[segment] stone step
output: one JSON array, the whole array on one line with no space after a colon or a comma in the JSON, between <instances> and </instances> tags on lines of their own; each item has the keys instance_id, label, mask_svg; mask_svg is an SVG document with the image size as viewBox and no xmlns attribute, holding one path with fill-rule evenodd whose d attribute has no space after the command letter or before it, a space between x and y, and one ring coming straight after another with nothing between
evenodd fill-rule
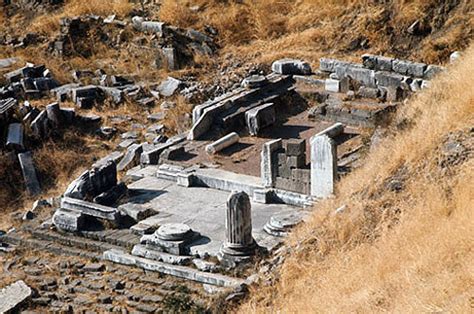
<instances>
[{"instance_id":1,"label":"stone step","mask_svg":"<svg viewBox=\"0 0 474 314\"><path fill-rule=\"evenodd\" d=\"M170 264L177 265L186 265L190 264L192 260L192 256L185 256L177 255L158 251L147 247L144 245L138 244L133 247L131 254L136 256L150 259Z\"/></svg>"},{"instance_id":2,"label":"stone step","mask_svg":"<svg viewBox=\"0 0 474 314\"><path fill-rule=\"evenodd\" d=\"M115 208L89 202L69 197L63 197L61 201L61 207L65 209L73 210L78 211L86 215L102 219L105 219L116 223L119 219L120 215L119 211Z\"/></svg>"},{"instance_id":3,"label":"stone step","mask_svg":"<svg viewBox=\"0 0 474 314\"><path fill-rule=\"evenodd\" d=\"M173 265L145 258L137 257L119 250L111 250L104 252L102 259L125 265L136 266L145 270L154 271L177 277L217 286L230 287L234 287L245 284L245 280L218 274L203 272L189 267L183 266Z\"/></svg>"},{"instance_id":4,"label":"stone step","mask_svg":"<svg viewBox=\"0 0 474 314\"><path fill-rule=\"evenodd\" d=\"M132 249L134 245L140 243L140 236L133 233L128 229L110 229L112 230L92 231L83 231L78 233L83 237L97 241L108 243L112 245L117 246L128 249Z\"/></svg>"},{"instance_id":5,"label":"stone step","mask_svg":"<svg viewBox=\"0 0 474 314\"><path fill-rule=\"evenodd\" d=\"M53 242L70 247L102 253L103 252L110 249L119 248L119 247L108 243L100 242L82 238L69 234L65 234L63 235L56 232L51 231L47 230L33 230L30 232L33 237L37 239L42 240Z\"/></svg>"},{"instance_id":6,"label":"stone step","mask_svg":"<svg viewBox=\"0 0 474 314\"><path fill-rule=\"evenodd\" d=\"M14 245L21 246L24 248L28 248L30 249L44 251L58 255L79 256L92 259L101 259L101 254L99 253L70 247L62 245L58 243L52 243L51 241L31 238L29 238L25 235L15 234L9 234L1 238L3 242Z\"/></svg>"}]
</instances>

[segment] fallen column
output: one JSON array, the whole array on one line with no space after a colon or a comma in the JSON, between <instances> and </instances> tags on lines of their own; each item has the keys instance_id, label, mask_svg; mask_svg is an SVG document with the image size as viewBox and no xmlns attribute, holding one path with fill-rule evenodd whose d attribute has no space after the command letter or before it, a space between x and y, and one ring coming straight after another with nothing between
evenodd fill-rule
<instances>
[{"instance_id":1,"label":"fallen column","mask_svg":"<svg viewBox=\"0 0 474 314\"><path fill-rule=\"evenodd\" d=\"M256 247L256 243L252 235L251 203L248 195L244 192L232 192L227 201L226 222L226 239L220 251L221 257L224 261L238 262L247 260L255 254Z\"/></svg>"},{"instance_id":2,"label":"fallen column","mask_svg":"<svg viewBox=\"0 0 474 314\"><path fill-rule=\"evenodd\" d=\"M31 195L38 195L41 191L40 185L37 177L36 172L33 161L31 152L19 153L18 157L23 175L27 191Z\"/></svg>"},{"instance_id":3,"label":"fallen column","mask_svg":"<svg viewBox=\"0 0 474 314\"><path fill-rule=\"evenodd\" d=\"M240 138L238 134L235 132L233 132L229 134L212 143L208 145L207 145L205 149L208 154L212 155L234 144L238 142Z\"/></svg>"}]
</instances>

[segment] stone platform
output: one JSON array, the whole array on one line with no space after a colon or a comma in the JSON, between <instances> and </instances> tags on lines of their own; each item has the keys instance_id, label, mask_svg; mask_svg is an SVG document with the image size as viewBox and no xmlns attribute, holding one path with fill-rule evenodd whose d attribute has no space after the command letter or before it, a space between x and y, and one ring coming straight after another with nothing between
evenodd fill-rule
<instances>
[{"instance_id":1,"label":"stone platform","mask_svg":"<svg viewBox=\"0 0 474 314\"><path fill-rule=\"evenodd\" d=\"M202 257L216 256L225 239L225 221L226 201L230 192L203 187L186 187L178 186L176 182L150 177L146 177L129 185L130 191L134 194L129 201L142 204L153 209L159 213L139 222L143 224L156 227L169 223L183 223L190 226L194 231L203 235L188 245L190 254ZM271 251L282 239L268 234L264 231L264 227L270 220L272 216L293 213L309 214L309 212L301 208L284 204L263 204L252 202L252 215L253 235L259 246Z\"/></svg>"}]
</instances>

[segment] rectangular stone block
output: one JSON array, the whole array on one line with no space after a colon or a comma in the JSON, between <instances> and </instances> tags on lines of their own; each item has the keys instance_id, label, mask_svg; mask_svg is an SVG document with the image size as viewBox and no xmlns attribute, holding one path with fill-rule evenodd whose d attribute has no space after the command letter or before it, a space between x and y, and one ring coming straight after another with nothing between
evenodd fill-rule
<instances>
[{"instance_id":1,"label":"rectangular stone block","mask_svg":"<svg viewBox=\"0 0 474 314\"><path fill-rule=\"evenodd\" d=\"M292 169L292 175L291 177L294 181L306 183L310 183L311 179L311 173L310 169L304 169L294 168L296 169Z\"/></svg>"},{"instance_id":2,"label":"rectangular stone block","mask_svg":"<svg viewBox=\"0 0 474 314\"><path fill-rule=\"evenodd\" d=\"M392 64L393 66L393 71L403 75L407 75L422 78L426 69L427 65L423 63L419 63L403 60L395 59Z\"/></svg>"},{"instance_id":3,"label":"rectangular stone block","mask_svg":"<svg viewBox=\"0 0 474 314\"><path fill-rule=\"evenodd\" d=\"M15 313L20 311L19 306L28 300L32 296L33 292L31 288L24 283L26 282L19 280L14 283L7 286L0 291L0 313Z\"/></svg>"},{"instance_id":4,"label":"rectangular stone block","mask_svg":"<svg viewBox=\"0 0 474 314\"><path fill-rule=\"evenodd\" d=\"M119 211L115 208L101 205L81 200L68 197L63 197L61 201L61 207L64 209L69 209L69 210L81 212L82 214L102 219L105 219L114 222L118 222L120 215Z\"/></svg>"},{"instance_id":5,"label":"rectangular stone block","mask_svg":"<svg viewBox=\"0 0 474 314\"><path fill-rule=\"evenodd\" d=\"M341 89L340 86L340 80L334 79L326 79L325 82L325 90L329 92L338 93L339 93Z\"/></svg>"},{"instance_id":6,"label":"rectangular stone block","mask_svg":"<svg viewBox=\"0 0 474 314\"><path fill-rule=\"evenodd\" d=\"M291 168L287 165L289 164L284 164L278 167L278 172L277 177L286 178L290 178L291 176Z\"/></svg>"},{"instance_id":7,"label":"rectangular stone block","mask_svg":"<svg viewBox=\"0 0 474 314\"><path fill-rule=\"evenodd\" d=\"M282 152L280 153L276 153L278 164L278 166L285 165L287 162L287 157L286 153Z\"/></svg>"},{"instance_id":8,"label":"rectangular stone block","mask_svg":"<svg viewBox=\"0 0 474 314\"><path fill-rule=\"evenodd\" d=\"M31 195L38 195L41 191L40 185L37 176L33 161L31 152L19 153L18 157L23 175L27 191Z\"/></svg>"},{"instance_id":9,"label":"rectangular stone block","mask_svg":"<svg viewBox=\"0 0 474 314\"><path fill-rule=\"evenodd\" d=\"M333 194L335 181L337 176L337 145L329 135L330 131L316 136L311 138L311 195L320 198L326 198Z\"/></svg>"},{"instance_id":10,"label":"rectangular stone block","mask_svg":"<svg viewBox=\"0 0 474 314\"><path fill-rule=\"evenodd\" d=\"M278 164L277 155L274 153L282 147L282 139L278 139L272 141L266 142L263 146L261 154L261 176L262 182L264 187L273 187L275 179L277 175L278 169Z\"/></svg>"},{"instance_id":11,"label":"rectangular stone block","mask_svg":"<svg viewBox=\"0 0 474 314\"><path fill-rule=\"evenodd\" d=\"M286 155L291 156L297 156L304 155L306 152L306 141L303 139L290 139L285 142L285 151Z\"/></svg>"},{"instance_id":12,"label":"rectangular stone block","mask_svg":"<svg viewBox=\"0 0 474 314\"><path fill-rule=\"evenodd\" d=\"M59 208L55 212L52 218L53 224L59 229L64 231L73 232L77 232L82 230L85 222L85 218L83 214L79 211L65 209Z\"/></svg>"},{"instance_id":13,"label":"rectangular stone block","mask_svg":"<svg viewBox=\"0 0 474 314\"><path fill-rule=\"evenodd\" d=\"M137 165L140 161L141 155L143 151L143 149L142 145L138 144L133 144L127 148L127 151L125 155L122 159L117 166L117 170L119 171L123 171L132 168L132 167Z\"/></svg>"},{"instance_id":14,"label":"rectangular stone block","mask_svg":"<svg viewBox=\"0 0 474 314\"><path fill-rule=\"evenodd\" d=\"M395 87L400 87L402 83L404 80L404 76L400 75L401 74L387 72L379 71L380 72L376 72L375 76L377 84L378 86L392 87L397 88Z\"/></svg>"},{"instance_id":15,"label":"rectangular stone block","mask_svg":"<svg viewBox=\"0 0 474 314\"><path fill-rule=\"evenodd\" d=\"M141 204L127 203L126 204L120 205L118 208L119 211L125 215L126 215L132 218L136 221L138 222L147 218L157 213L151 208Z\"/></svg>"},{"instance_id":16,"label":"rectangular stone block","mask_svg":"<svg viewBox=\"0 0 474 314\"><path fill-rule=\"evenodd\" d=\"M255 190L254 192L253 201L257 203L266 204L271 203L272 199L272 194L273 194L271 189L261 189L259 190Z\"/></svg>"},{"instance_id":17,"label":"rectangular stone block","mask_svg":"<svg viewBox=\"0 0 474 314\"><path fill-rule=\"evenodd\" d=\"M274 124L276 120L276 116L275 107L273 103L269 103L257 107L250 110L245 113L246 121L248 130L251 135L258 135L262 129L263 129Z\"/></svg>"},{"instance_id":18,"label":"rectangular stone block","mask_svg":"<svg viewBox=\"0 0 474 314\"><path fill-rule=\"evenodd\" d=\"M13 123L9 125L8 130L6 145L9 148L13 149L20 150L24 149L23 138L23 125L20 123Z\"/></svg>"},{"instance_id":19,"label":"rectangular stone block","mask_svg":"<svg viewBox=\"0 0 474 314\"><path fill-rule=\"evenodd\" d=\"M295 168L300 168L305 166L306 158L306 156L304 155L300 155L298 156L288 156L287 159L287 165L290 169Z\"/></svg>"}]
</instances>

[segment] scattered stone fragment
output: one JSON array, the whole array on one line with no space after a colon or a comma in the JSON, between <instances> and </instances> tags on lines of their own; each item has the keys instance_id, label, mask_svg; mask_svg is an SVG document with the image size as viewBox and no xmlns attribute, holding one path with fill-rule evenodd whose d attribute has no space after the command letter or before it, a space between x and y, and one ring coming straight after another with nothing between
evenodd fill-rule
<instances>
[{"instance_id":1,"label":"scattered stone fragment","mask_svg":"<svg viewBox=\"0 0 474 314\"><path fill-rule=\"evenodd\" d=\"M25 284L22 280L20 280L0 290L0 313L5 313L14 312L20 305L28 300L32 295L32 291L30 287Z\"/></svg>"},{"instance_id":2,"label":"scattered stone fragment","mask_svg":"<svg viewBox=\"0 0 474 314\"><path fill-rule=\"evenodd\" d=\"M26 189L30 195L38 195L41 191L40 185L37 177L36 172L33 161L31 152L19 153L18 157L23 175L25 181Z\"/></svg>"},{"instance_id":3,"label":"scattered stone fragment","mask_svg":"<svg viewBox=\"0 0 474 314\"><path fill-rule=\"evenodd\" d=\"M300 60L288 59L283 59L275 61L272 65L272 71L279 74L288 75L308 75L312 73L310 65L306 62Z\"/></svg>"},{"instance_id":4,"label":"scattered stone fragment","mask_svg":"<svg viewBox=\"0 0 474 314\"><path fill-rule=\"evenodd\" d=\"M180 80L170 77L169 77L161 83L158 87L158 92L159 90L160 94L166 97L172 96L177 90L181 87L182 83Z\"/></svg>"}]
</instances>

